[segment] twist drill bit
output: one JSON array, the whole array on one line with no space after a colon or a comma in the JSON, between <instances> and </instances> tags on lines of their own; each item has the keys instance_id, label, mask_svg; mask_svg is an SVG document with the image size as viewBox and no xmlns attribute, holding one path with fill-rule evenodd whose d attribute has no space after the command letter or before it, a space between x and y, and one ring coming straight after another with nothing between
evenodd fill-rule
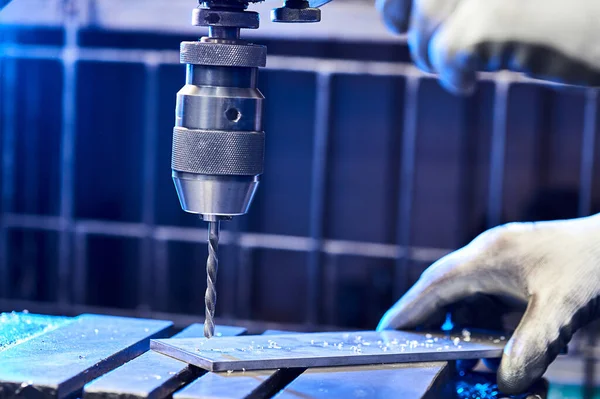
<instances>
[{"instance_id":1,"label":"twist drill bit","mask_svg":"<svg viewBox=\"0 0 600 399\"><path fill-rule=\"evenodd\" d=\"M214 336L215 325L214 324L214 319L216 300L216 286L218 267L218 246L219 238L220 220L209 222L208 233L208 248L207 271L207 288L205 294L205 313L204 334L206 338L210 338Z\"/></svg>"}]
</instances>

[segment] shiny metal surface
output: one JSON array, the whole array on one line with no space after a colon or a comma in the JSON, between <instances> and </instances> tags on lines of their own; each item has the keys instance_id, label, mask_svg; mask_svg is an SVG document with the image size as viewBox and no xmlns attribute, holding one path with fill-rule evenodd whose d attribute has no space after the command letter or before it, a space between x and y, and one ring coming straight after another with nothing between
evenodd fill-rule
<instances>
[{"instance_id":1,"label":"shiny metal surface","mask_svg":"<svg viewBox=\"0 0 600 399\"><path fill-rule=\"evenodd\" d=\"M186 67L188 75L187 83L199 86L234 87L255 87L257 82L258 68L230 67L225 67L205 65L195 65L191 64ZM237 73L232 74L233 70Z\"/></svg>"},{"instance_id":2,"label":"shiny metal surface","mask_svg":"<svg viewBox=\"0 0 600 399\"><path fill-rule=\"evenodd\" d=\"M244 398L253 397L267 397L276 392L299 375L304 369L276 369L272 370L261 370L249 372L243 371L239 371L211 373L206 373L173 395L173 399L197 399L210 398L215 399L219 398L224 399ZM272 335L295 334L297 332L274 330L267 330L262 335Z\"/></svg>"},{"instance_id":3,"label":"shiny metal surface","mask_svg":"<svg viewBox=\"0 0 600 399\"><path fill-rule=\"evenodd\" d=\"M199 7L194 10L192 14L192 24L196 26L233 27L252 29L258 29L260 20L258 13L250 11L240 12L234 12L222 10L218 13L205 8Z\"/></svg>"},{"instance_id":4,"label":"shiny metal surface","mask_svg":"<svg viewBox=\"0 0 600 399\"><path fill-rule=\"evenodd\" d=\"M468 337L436 335L397 331L386 331L382 332L367 331L363 332L340 332L278 335L272 336L246 336L217 340L195 339L175 339L151 340L151 349L211 371L236 370L253 370L294 367L312 368L319 367L439 361L463 359L496 358L501 356L505 341L499 337L469 335Z\"/></svg>"},{"instance_id":5,"label":"shiny metal surface","mask_svg":"<svg viewBox=\"0 0 600 399\"><path fill-rule=\"evenodd\" d=\"M363 398L381 399L386 398L419 399L424 398L433 393L449 380L451 373L447 362L394 364L310 369L306 371L284 388L275 398L282 399L296 399L301 398L322 399L338 398L342 399ZM446 396L432 396L441 398Z\"/></svg>"},{"instance_id":6,"label":"shiny metal surface","mask_svg":"<svg viewBox=\"0 0 600 399\"><path fill-rule=\"evenodd\" d=\"M80 315L68 324L10 348L0 353L0 397L49 398L64 398L77 392L88 382L130 360L147 350L149 338L166 336L172 322L164 321L93 315Z\"/></svg>"},{"instance_id":7,"label":"shiny metal surface","mask_svg":"<svg viewBox=\"0 0 600 399\"><path fill-rule=\"evenodd\" d=\"M235 40L239 38L239 29L233 29L225 27L209 26L209 36L220 39L219 41L207 40L204 38L199 41L189 42L181 42L181 48L180 59L182 63L201 65L208 65L233 67L252 67L250 68L263 67L266 65L266 46L254 45ZM214 11L215 14L221 11Z\"/></svg>"},{"instance_id":8,"label":"shiny metal surface","mask_svg":"<svg viewBox=\"0 0 600 399\"><path fill-rule=\"evenodd\" d=\"M180 47L181 62L186 64L186 84L177 94L176 116L173 145L173 178L182 209L188 212L210 217L219 216L229 217L246 214L258 186L258 175L262 174L264 158L264 134L262 128L263 96L256 87L258 68L266 64L266 48L239 40L240 28L249 27L258 28L257 14L242 11L235 4L231 7L208 2L194 12L193 22L209 26L209 36L193 42L183 42ZM180 133L181 128L187 129L185 134Z\"/></svg>"},{"instance_id":9,"label":"shiny metal surface","mask_svg":"<svg viewBox=\"0 0 600 399\"><path fill-rule=\"evenodd\" d=\"M271 21L281 23L315 23L321 21L321 13L320 9L308 7L308 1L306 8L297 8L285 6L271 10Z\"/></svg>"},{"instance_id":10,"label":"shiny metal surface","mask_svg":"<svg viewBox=\"0 0 600 399\"><path fill-rule=\"evenodd\" d=\"M299 375L303 369L280 369L274 370L246 371L207 373L192 383L173 395L173 399L233 399L266 397L270 397L282 387Z\"/></svg>"},{"instance_id":11,"label":"shiny metal surface","mask_svg":"<svg viewBox=\"0 0 600 399\"><path fill-rule=\"evenodd\" d=\"M188 383L199 374L199 370L190 368L186 363L152 351L149 351L88 384L84 388L83 399L105 399L164 398L171 394L180 387ZM193 324L174 336L174 338L198 338L204 335L202 324ZM238 327L216 326L215 331L215 336L229 336L242 334L247 330Z\"/></svg>"},{"instance_id":12,"label":"shiny metal surface","mask_svg":"<svg viewBox=\"0 0 600 399\"><path fill-rule=\"evenodd\" d=\"M95 380L84 387L83 399L150 398L164 398L194 378L198 374L185 363L152 351L148 351L120 367Z\"/></svg>"},{"instance_id":13,"label":"shiny metal surface","mask_svg":"<svg viewBox=\"0 0 600 399\"><path fill-rule=\"evenodd\" d=\"M262 131L262 105L264 98L258 89L254 88L234 87L219 87L199 86L187 84L177 93L176 126L192 129L248 131ZM236 108L240 114L239 119L228 118L226 111L231 108ZM238 79L233 75L230 79Z\"/></svg>"},{"instance_id":14,"label":"shiny metal surface","mask_svg":"<svg viewBox=\"0 0 600 399\"><path fill-rule=\"evenodd\" d=\"M25 313L12 312L10 313L0 313L0 351L5 350L15 345L17 345L35 337L61 327L72 320L66 317L49 316Z\"/></svg>"},{"instance_id":15,"label":"shiny metal surface","mask_svg":"<svg viewBox=\"0 0 600 399\"><path fill-rule=\"evenodd\" d=\"M186 212L204 215L231 216L243 215L247 212L258 187L259 183L258 176L214 176L184 173L173 171L173 178L182 208Z\"/></svg>"},{"instance_id":16,"label":"shiny metal surface","mask_svg":"<svg viewBox=\"0 0 600 399\"><path fill-rule=\"evenodd\" d=\"M269 397L283 388L282 392L276 397L295 398L350 398L354 397L373 398L382 398L397 397L405 399L419 399L427 397L445 397L443 396L425 396L437 392L439 387L446 382L450 374L447 361L436 363L417 363L383 366L364 366L329 368L322 368L304 371L304 369L287 369L222 372L207 373L173 395L173 399L234 399L264 397ZM298 334L290 331L267 330L262 335ZM338 386L336 381L346 384L352 380L351 386L346 388ZM363 392L367 395L360 396Z\"/></svg>"}]
</instances>

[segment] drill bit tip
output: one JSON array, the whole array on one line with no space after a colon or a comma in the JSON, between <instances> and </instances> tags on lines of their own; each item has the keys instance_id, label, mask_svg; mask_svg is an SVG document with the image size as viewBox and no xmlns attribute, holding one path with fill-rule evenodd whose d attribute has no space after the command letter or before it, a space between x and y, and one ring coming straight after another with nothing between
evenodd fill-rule
<instances>
[{"instance_id":1,"label":"drill bit tip","mask_svg":"<svg viewBox=\"0 0 600 399\"><path fill-rule=\"evenodd\" d=\"M218 267L218 246L219 240L220 220L208 222L208 255L206 267L207 269L207 288L205 294L205 313L204 334L206 338L210 338L214 336L215 325L214 324L214 320L216 301L216 286Z\"/></svg>"}]
</instances>

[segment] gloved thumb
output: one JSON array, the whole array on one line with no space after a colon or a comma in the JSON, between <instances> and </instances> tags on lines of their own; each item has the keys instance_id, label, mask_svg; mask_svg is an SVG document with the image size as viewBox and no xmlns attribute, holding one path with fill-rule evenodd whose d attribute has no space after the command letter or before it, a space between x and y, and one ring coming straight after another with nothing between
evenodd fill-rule
<instances>
[{"instance_id":1,"label":"gloved thumb","mask_svg":"<svg viewBox=\"0 0 600 399\"><path fill-rule=\"evenodd\" d=\"M527 309L518 327L504 349L504 354L499 367L497 380L499 388L503 393L510 394L521 393L542 377L549 365L566 345L573 334L572 319L563 321L560 317L565 313L558 311L562 304L555 299L543 298L533 295L530 299Z\"/></svg>"}]
</instances>

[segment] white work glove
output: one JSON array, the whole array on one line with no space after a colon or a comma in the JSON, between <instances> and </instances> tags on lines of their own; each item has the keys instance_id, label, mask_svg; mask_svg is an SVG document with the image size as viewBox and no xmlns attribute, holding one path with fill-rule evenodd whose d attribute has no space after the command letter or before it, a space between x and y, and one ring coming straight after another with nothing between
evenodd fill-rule
<instances>
[{"instance_id":1,"label":"white work glove","mask_svg":"<svg viewBox=\"0 0 600 399\"><path fill-rule=\"evenodd\" d=\"M600 316L600 214L587 218L550 222L508 224L490 230L482 234L465 247L444 257L428 268L417 282L382 318L377 330L392 329L411 329L426 324L440 311L453 304L477 294L484 294L494 298L504 298L516 303L526 304L527 308L516 330L506 345L498 372L498 386L504 394L521 393L542 376L548 366L565 347L576 330ZM494 308L484 309L487 319L500 319ZM481 316L473 312L472 318Z\"/></svg>"},{"instance_id":2,"label":"white work glove","mask_svg":"<svg viewBox=\"0 0 600 399\"><path fill-rule=\"evenodd\" d=\"M443 86L456 93L470 93L475 84L475 70L496 71L506 69L524 73L533 77L570 84L592 86L600 86L600 47L598 43L600 35L600 1L596 0L376 0L376 4L389 28L403 34L408 28L408 43L414 60L419 67L427 72L439 74Z\"/></svg>"}]
</instances>

